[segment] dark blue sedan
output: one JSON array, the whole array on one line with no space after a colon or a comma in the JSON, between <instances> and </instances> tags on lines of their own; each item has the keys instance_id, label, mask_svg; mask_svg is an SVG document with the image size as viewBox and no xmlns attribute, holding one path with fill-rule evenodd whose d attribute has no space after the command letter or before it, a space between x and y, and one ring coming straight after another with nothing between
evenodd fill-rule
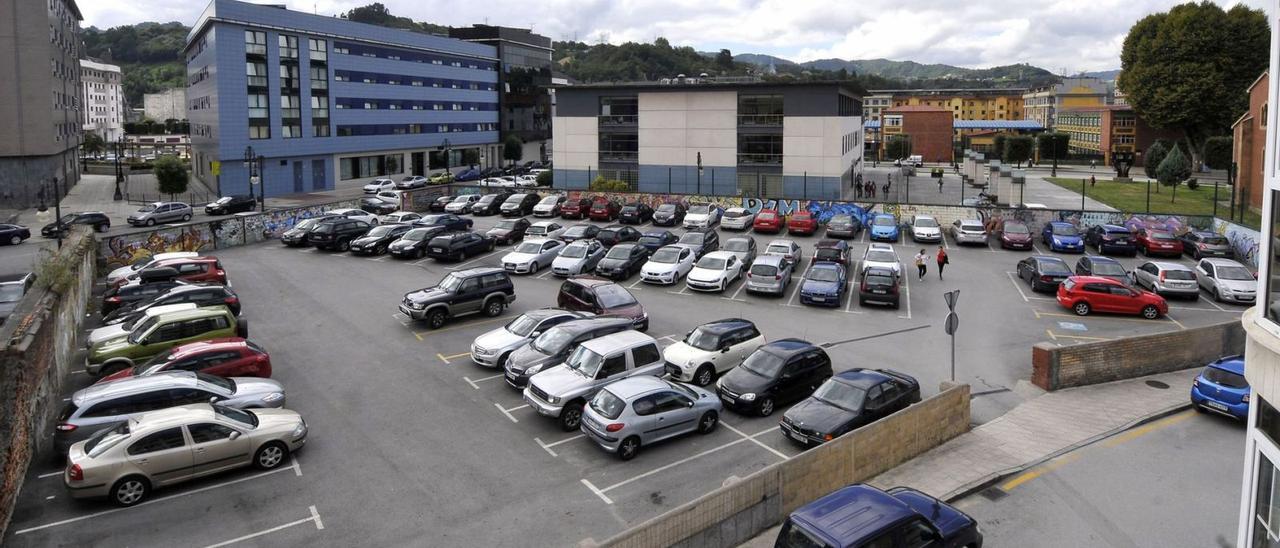
<instances>
[{"instance_id":1,"label":"dark blue sedan","mask_svg":"<svg viewBox=\"0 0 1280 548\"><path fill-rule=\"evenodd\" d=\"M1079 231L1073 224L1066 222L1048 222L1042 230L1042 239L1045 245L1052 251L1079 253L1084 253L1084 241Z\"/></svg>"},{"instance_id":2,"label":"dark blue sedan","mask_svg":"<svg viewBox=\"0 0 1280 548\"><path fill-rule=\"evenodd\" d=\"M30 230L26 227L12 224L0 224L0 244L18 245L31 236Z\"/></svg>"},{"instance_id":3,"label":"dark blue sedan","mask_svg":"<svg viewBox=\"0 0 1280 548\"><path fill-rule=\"evenodd\" d=\"M659 231L652 231L643 233L637 242L646 248L652 253L665 246L675 244L680 239L674 233L664 230Z\"/></svg>"},{"instance_id":4,"label":"dark blue sedan","mask_svg":"<svg viewBox=\"0 0 1280 548\"><path fill-rule=\"evenodd\" d=\"M1197 411L1209 411L1247 421L1251 389L1244 375L1244 357L1238 355L1222 358L1210 363L1194 381L1190 394L1191 400Z\"/></svg>"},{"instance_id":5,"label":"dark blue sedan","mask_svg":"<svg viewBox=\"0 0 1280 548\"><path fill-rule=\"evenodd\" d=\"M447 231L469 231L472 227L474 222L472 219L462 218L450 213L432 214L426 215L412 223L416 227L421 227L442 226Z\"/></svg>"},{"instance_id":6,"label":"dark blue sedan","mask_svg":"<svg viewBox=\"0 0 1280 548\"><path fill-rule=\"evenodd\" d=\"M827 262L814 263L805 277L800 289L800 300L801 304L838 307L842 302L846 288L846 270L841 264Z\"/></svg>"}]
</instances>

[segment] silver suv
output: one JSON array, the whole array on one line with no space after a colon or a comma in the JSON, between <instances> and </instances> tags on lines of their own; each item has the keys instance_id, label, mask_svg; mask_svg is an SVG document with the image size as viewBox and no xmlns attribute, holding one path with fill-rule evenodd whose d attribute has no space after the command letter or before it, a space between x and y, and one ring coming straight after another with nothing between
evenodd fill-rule
<instances>
[{"instance_id":1,"label":"silver suv","mask_svg":"<svg viewBox=\"0 0 1280 548\"><path fill-rule=\"evenodd\" d=\"M555 326L565 322L590 316L589 313L568 311L551 308L546 308L526 312L501 327L482 334L473 341L470 352L472 361L484 367L502 367L511 352Z\"/></svg>"},{"instance_id":2,"label":"silver suv","mask_svg":"<svg viewBox=\"0 0 1280 548\"><path fill-rule=\"evenodd\" d=\"M598 392L587 407L582 419L581 431L599 446L626 461L634 458L640 447L694 431L704 435L713 432L723 405L714 394L706 390L654 377L639 376L624 379L611 384Z\"/></svg>"},{"instance_id":3,"label":"silver suv","mask_svg":"<svg viewBox=\"0 0 1280 548\"><path fill-rule=\"evenodd\" d=\"M188 221L192 218L193 210L189 204L182 202L155 202L141 208L128 216L127 223L136 226L153 226L158 223L163 223L179 221L184 222Z\"/></svg>"},{"instance_id":4,"label":"silver suv","mask_svg":"<svg viewBox=\"0 0 1280 548\"><path fill-rule=\"evenodd\" d=\"M602 317L568 321L549 329L526 344L520 346L511 352L503 365L506 382L515 389L524 390L531 376L561 363L570 356L579 344L595 338L631 329L633 325L629 318Z\"/></svg>"},{"instance_id":5,"label":"silver suv","mask_svg":"<svg viewBox=\"0 0 1280 548\"><path fill-rule=\"evenodd\" d=\"M1148 261L1132 271L1131 276L1136 286L1149 290L1162 296L1175 296L1198 300L1200 290L1195 273L1192 269L1178 263L1161 261Z\"/></svg>"},{"instance_id":6,"label":"silver suv","mask_svg":"<svg viewBox=\"0 0 1280 548\"><path fill-rule=\"evenodd\" d=\"M659 376L663 374L665 362L655 339L637 331L624 331L582 343L563 364L534 375L523 392L523 399L541 415L557 419L561 429L567 432L579 429L585 404L604 386L618 380L642 375Z\"/></svg>"}]
</instances>

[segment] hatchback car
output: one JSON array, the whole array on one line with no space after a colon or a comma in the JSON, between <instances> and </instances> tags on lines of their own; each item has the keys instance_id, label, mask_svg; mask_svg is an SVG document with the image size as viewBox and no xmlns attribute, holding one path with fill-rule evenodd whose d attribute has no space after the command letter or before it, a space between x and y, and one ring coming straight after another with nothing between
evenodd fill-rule
<instances>
[{"instance_id":1,"label":"hatchback car","mask_svg":"<svg viewBox=\"0 0 1280 548\"><path fill-rule=\"evenodd\" d=\"M770 242L765 248L764 255L775 255L780 256L790 264L793 268L801 262L803 257L803 252L801 247L794 241L785 239L778 239Z\"/></svg>"},{"instance_id":2,"label":"hatchback car","mask_svg":"<svg viewBox=\"0 0 1280 548\"><path fill-rule=\"evenodd\" d=\"M620 225L610 225L599 230L596 235L596 239L602 243L605 247L611 247L617 244L628 242L634 242L638 241L641 235L636 229L628 226Z\"/></svg>"},{"instance_id":3,"label":"hatchback car","mask_svg":"<svg viewBox=\"0 0 1280 548\"><path fill-rule=\"evenodd\" d=\"M645 331L649 328L649 318L644 308L634 296L621 285L604 279L585 277L575 277L563 282L557 296L557 305L562 309L589 312L599 315L608 315L629 318L636 330Z\"/></svg>"},{"instance_id":4,"label":"hatchback car","mask_svg":"<svg viewBox=\"0 0 1280 548\"><path fill-rule=\"evenodd\" d=\"M818 224L816 217L812 213L807 210L798 210L791 214L787 220L787 228L788 234L801 235L811 235L817 232Z\"/></svg>"},{"instance_id":5,"label":"hatchback car","mask_svg":"<svg viewBox=\"0 0 1280 548\"><path fill-rule=\"evenodd\" d=\"M1251 395L1251 388L1244 374L1245 366L1244 356L1238 355L1222 358L1211 363L1194 379L1190 394L1191 402L1198 411L1210 411L1233 417L1247 422Z\"/></svg>"},{"instance_id":6,"label":"hatchback car","mask_svg":"<svg viewBox=\"0 0 1280 548\"><path fill-rule=\"evenodd\" d=\"M719 250L719 235L714 229L704 228L702 229L692 229L680 236L677 245L682 245L688 247L694 251L696 257L700 258L709 253Z\"/></svg>"},{"instance_id":7,"label":"hatchback car","mask_svg":"<svg viewBox=\"0 0 1280 548\"><path fill-rule=\"evenodd\" d=\"M696 263L686 277L686 286L690 289L700 291L716 291L723 292L733 283L743 276L744 264L734 253L727 251L715 251L703 255Z\"/></svg>"},{"instance_id":8,"label":"hatchback car","mask_svg":"<svg viewBox=\"0 0 1280 548\"><path fill-rule=\"evenodd\" d=\"M857 237L861 232L862 228L862 224L860 220L849 214L836 214L829 219L826 225L826 237L831 238L851 239Z\"/></svg>"},{"instance_id":9,"label":"hatchback car","mask_svg":"<svg viewBox=\"0 0 1280 548\"><path fill-rule=\"evenodd\" d=\"M31 234L30 230L24 226L13 224L0 224L0 245L17 245L30 238Z\"/></svg>"},{"instance_id":10,"label":"hatchback car","mask_svg":"<svg viewBox=\"0 0 1280 548\"><path fill-rule=\"evenodd\" d=\"M673 245L660 248L649 257L640 270L642 280L647 283L670 285L678 282L691 270L696 259L692 250L686 247Z\"/></svg>"},{"instance_id":11,"label":"hatchback car","mask_svg":"<svg viewBox=\"0 0 1280 548\"><path fill-rule=\"evenodd\" d=\"M583 433L605 451L613 452L623 461L633 459L642 447L692 432L707 434L713 432L718 424L722 405L715 395L707 390L678 383L655 377L641 375L630 377L611 383L596 393L584 410L580 427Z\"/></svg>"},{"instance_id":12,"label":"hatchback car","mask_svg":"<svg viewBox=\"0 0 1280 548\"><path fill-rule=\"evenodd\" d=\"M686 213L686 209L684 205L679 203L666 203L658 206L655 210L652 219L653 226L680 226L683 222Z\"/></svg>"},{"instance_id":13,"label":"hatchback car","mask_svg":"<svg viewBox=\"0 0 1280 548\"><path fill-rule=\"evenodd\" d=\"M721 215L721 211L718 206L707 204L690 205L686 213L682 225L687 229L710 228L720 223Z\"/></svg>"},{"instance_id":14,"label":"hatchback car","mask_svg":"<svg viewBox=\"0 0 1280 548\"><path fill-rule=\"evenodd\" d=\"M233 195L221 197L213 202L206 204L204 208L206 214L211 215L223 215L244 212L250 212L257 208L257 201L255 197L250 195Z\"/></svg>"},{"instance_id":15,"label":"hatchback car","mask_svg":"<svg viewBox=\"0 0 1280 548\"><path fill-rule=\"evenodd\" d=\"M384 191L395 190L397 189L396 184L393 180L385 178L378 178L366 184L362 187L363 194L375 194Z\"/></svg>"},{"instance_id":16,"label":"hatchback car","mask_svg":"<svg viewBox=\"0 0 1280 548\"><path fill-rule=\"evenodd\" d=\"M588 212L588 216L591 220L600 221L613 221L617 219L620 213L621 207L617 201L600 198L593 201Z\"/></svg>"},{"instance_id":17,"label":"hatchback car","mask_svg":"<svg viewBox=\"0 0 1280 548\"><path fill-rule=\"evenodd\" d=\"M337 216L327 214L316 217L304 219L296 222L294 226L284 232L281 236L281 242L287 247L305 247L310 245L307 236L311 230L321 222L333 218Z\"/></svg>"},{"instance_id":18,"label":"hatchback car","mask_svg":"<svg viewBox=\"0 0 1280 548\"><path fill-rule=\"evenodd\" d=\"M375 215L362 209L354 208L339 208L326 211L326 214L341 216L350 219L362 221L375 226L380 223L379 218Z\"/></svg>"},{"instance_id":19,"label":"hatchback car","mask_svg":"<svg viewBox=\"0 0 1280 548\"><path fill-rule=\"evenodd\" d=\"M451 213L444 213L442 214L428 214L406 222L410 222L415 227L433 227L438 226L450 231L464 231L471 230L475 222L471 219L463 218ZM499 226L503 223L499 221Z\"/></svg>"},{"instance_id":20,"label":"hatchback car","mask_svg":"<svg viewBox=\"0 0 1280 548\"><path fill-rule=\"evenodd\" d=\"M567 228L562 235L561 239L569 243L583 239L595 239L600 230L598 226L590 224L578 224Z\"/></svg>"},{"instance_id":21,"label":"hatchback car","mask_svg":"<svg viewBox=\"0 0 1280 548\"><path fill-rule=\"evenodd\" d=\"M41 235L46 238L56 238L60 232L65 236L71 229L78 225L91 227L95 232L104 233L110 229L111 223L105 213L98 211L89 211L85 212L68 213L58 220L41 227Z\"/></svg>"},{"instance_id":22,"label":"hatchback car","mask_svg":"<svg viewBox=\"0 0 1280 548\"><path fill-rule=\"evenodd\" d=\"M542 198L534 207L532 213L533 217L556 217L560 215L562 206L568 199L563 195L551 195Z\"/></svg>"},{"instance_id":23,"label":"hatchback car","mask_svg":"<svg viewBox=\"0 0 1280 548\"><path fill-rule=\"evenodd\" d=\"M1137 255L1137 248L1135 240L1129 229L1123 226L1107 224L1091 226L1086 232L1085 238L1086 244L1094 246L1102 255L1113 254L1119 254L1133 256Z\"/></svg>"},{"instance_id":24,"label":"hatchback car","mask_svg":"<svg viewBox=\"0 0 1280 548\"><path fill-rule=\"evenodd\" d=\"M1181 257L1183 253L1183 242L1170 232L1162 230L1151 230L1144 228L1139 228L1136 232L1136 245L1146 257L1154 256Z\"/></svg>"},{"instance_id":25,"label":"hatchback car","mask_svg":"<svg viewBox=\"0 0 1280 548\"><path fill-rule=\"evenodd\" d=\"M757 233L779 233L782 229L784 225L784 221L780 213L775 209L761 209L756 215L752 225L752 230Z\"/></svg>"},{"instance_id":26,"label":"hatchback car","mask_svg":"<svg viewBox=\"0 0 1280 548\"><path fill-rule=\"evenodd\" d=\"M951 547L982 548L983 537L976 520L946 503L914 489L898 486L885 491L869 485L858 484L845 487L794 510L783 523L774 544L775 548L807 548L816 546L836 548L869 547Z\"/></svg>"},{"instance_id":27,"label":"hatchback car","mask_svg":"<svg viewBox=\"0 0 1280 548\"><path fill-rule=\"evenodd\" d=\"M847 268L850 262L850 247L847 241L826 239L818 242L815 245L813 260L815 263L822 262L836 263Z\"/></svg>"},{"instance_id":28,"label":"hatchback car","mask_svg":"<svg viewBox=\"0 0 1280 548\"><path fill-rule=\"evenodd\" d=\"M738 207L733 207L725 210L721 222L722 229L731 230L745 230L752 227L756 215L746 208Z\"/></svg>"},{"instance_id":29,"label":"hatchback car","mask_svg":"<svg viewBox=\"0 0 1280 548\"><path fill-rule=\"evenodd\" d=\"M444 211L448 213L461 214L470 213L475 203L479 201L481 195L475 194L468 194L466 195L459 195L446 205Z\"/></svg>"},{"instance_id":30,"label":"hatchback car","mask_svg":"<svg viewBox=\"0 0 1280 548\"><path fill-rule=\"evenodd\" d=\"M419 221L422 217L419 213L404 211L396 211L391 213L383 215L379 218L379 222L391 224L408 223L413 223Z\"/></svg>"},{"instance_id":31,"label":"hatchback car","mask_svg":"<svg viewBox=\"0 0 1280 548\"><path fill-rule=\"evenodd\" d=\"M897 220L893 215L885 214L877 214L871 219L869 238L873 241L883 241L896 242L900 239L899 224Z\"/></svg>"},{"instance_id":32,"label":"hatchback car","mask_svg":"<svg viewBox=\"0 0 1280 548\"><path fill-rule=\"evenodd\" d=\"M486 232L486 235L494 239L498 245L506 245L515 243L521 241L528 233L531 223L526 219L522 217L517 219L505 219L500 221L492 228Z\"/></svg>"},{"instance_id":33,"label":"hatchback car","mask_svg":"<svg viewBox=\"0 0 1280 548\"><path fill-rule=\"evenodd\" d=\"M900 274L891 269L877 266L864 269L859 286L859 304L864 305L871 303L888 305L895 309L899 308L902 278Z\"/></svg>"},{"instance_id":34,"label":"hatchback car","mask_svg":"<svg viewBox=\"0 0 1280 548\"><path fill-rule=\"evenodd\" d=\"M1231 244L1227 238L1214 232L1202 231L1187 231L1180 236L1184 252L1194 258L1199 259L1206 257L1214 257L1230 259L1233 255Z\"/></svg>"},{"instance_id":35,"label":"hatchback car","mask_svg":"<svg viewBox=\"0 0 1280 548\"><path fill-rule=\"evenodd\" d=\"M736 411L764 416L769 416L776 410L776 406L808 397L821 384L833 375L831 360L824 350L806 341L790 338L770 342L761 346L748 356L740 365L732 369L716 382L717 393L726 406Z\"/></svg>"},{"instance_id":36,"label":"hatchback car","mask_svg":"<svg viewBox=\"0 0 1280 548\"><path fill-rule=\"evenodd\" d=\"M1136 286L1147 289L1162 296L1181 297L1193 300L1198 300L1200 291L1195 271L1179 263L1160 261L1149 261L1136 268L1130 273L1132 281Z\"/></svg>"},{"instance_id":37,"label":"hatchback car","mask_svg":"<svg viewBox=\"0 0 1280 548\"><path fill-rule=\"evenodd\" d=\"M1004 221L1001 225L999 232L999 241L1001 249L1008 249L1029 250L1033 249L1033 243L1029 227L1024 223L1016 221Z\"/></svg>"},{"instance_id":38,"label":"hatchback car","mask_svg":"<svg viewBox=\"0 0 1280 548\"><path fill-rule=\"evenodd\" d=\"M1195 274L1200 287L1211 294L1217 302L1231 302L1239 304L1251 304L1255 302L1258 286L1256 275L1243 265L1230 259L1218 258L1206 258L1200 260L1195 269Z\"/></svg>"},{"instance_id":39,"label":"hatchback car","mask_svg":"<svg viewBox=\"0 0 1280 548\"><path fill-rule=\"evenodd\" d=\"M708 386L719 376L736 366L759 347L767 342L754 323L746 319L730 318L705 323L688 332L681 341L666 347L663 351L667 373L673 379L683 382L691 382L698 386Z\"/></svg>"},{"instance_id":40,"label":"hatchback car","mask_svg":"<svg viewBox=\"0 0 1280 548\"><path fill-rule=\"evenodd\" d=\"M552 238L559 239L565 230L565 227L558 223L553 221L538 221L529 225L525 232L525 236L532 238Z\"/></svg>"},{"instance_id":41,"label":"hatchback car","mask_svg":"<svg viewBox=\"0 0 1280 548\"><path fill-rule=\"evenodd\" d=\"M1094 276L1071 276L1059 285L1057 291L1057 302L1063 307L1083 317L1095 311L1121 314L1140 315L1147 319L1156 319L1168 312L1168 306L1164 298L1153 293L1131 288L1126 284L1113 279Z\"/></svg>"},{"instance_id":42,"label":"hatchback car","mask_svg":"<svg viewBox=\"0 0 1280 548\"><path fill-rule=\"evenodd\" d=\"M1075 266L1074 273L1081 276L1097 276L1115 280L1123 284L1127 284L1131 281L1128 273L1120 262L1110 257L1091 255L1086 255L1078 260Z\"/></svg>"},{"instance_id":43,"label":"hatchback car","mask_svg":"<svg viewBox=\"0 0 1280 548\"><path fill-rule=\"evenodd\" d=\"M660 231L652 231L643 233L637 242L653 251L657 251L659 248L678 243L679 237L670 231L662 230Z\"/></svg>"},{"instance_id":44,"label":"hatchback car","mask_svg":"<svg viewBox=\"0 0 1280 548\"><path fill-rule=\"evenodd\" d=\"M492 252L495 248L495 241L490 237L471 232L451 232L436 236L428 242L426 254L430 257L439 260L446 260L461 261L470 256L474 256L486 252Z\"/></svg>"},{"instance_id":45,"label":"hatchback car","mask_svg":"<svg viewBox=\"0 0 1280 548\"><path fill-rule=\"evenodd\" d=\"M428 178L417 175L409 175L411 176L406 176L396 183L396 188L402 190L407 190L421 188L427 186L428 182Z\"/></svg>"},{"instance_id":46,"label":"hatchback car","mask_svg":"<svg viewBox=\"0 0 1280 548\"><path fill-rule=\"evenodd\" d=\"M1084 253L1084 241L1075 225L1067 222L1049 222L1044 225L1041 234L1042 241L1050 251L1061 252Z\"/></svg>"},{"instance_id":47,"label":"hatchback car","mask_svg":"<svg viewBox=\"0 0 1280 548\"><path fill-rule=\"evenodd\" d=\"M448 205L456 199L456 196L450 195L442 195L431 201L428 206L428 211L437 213L441 213L445 212Z\"/></svg>"},{"instance_id":48,"label":"hatchback car","mask_svg":"<svg viewBox=\"0 0 1280 548\"><path fill-rule=\"evenodd\" d=\"M759 256L752 262L745 275L746 280L744 289L749 293L760 293L778 295L783 295L792 277L793 265L782 256L766 254Z\"/></svg>"},{"instance_id":49,"label":"hatchback car","mask_svg":"<svg viewBox=\"0 0 1280 548\"><path fill-rule=\"evenodd\" d=\"M801 287L799 300L801 304L817 306L840 306L843 301L847 288L847 278L846 269L842 265L829 262L814 262L803 279Z\"/></svg>"},{"instance_id":50,"label":"hatchback car","mask_svg":"<svg viewBox=\"0 0 1280 548\"><path fill-rule=\"evenodd\" d=\"M943 238L941 227L934 217L926 215L914 215L908 221L908 225L913 243L930 242L934 243L941 242Z\"/></svg>"},{"instance_id":51,"label":"hatchback car","mask_svg":"<svg viewBox=\"0 0 1280 548\"><path fill-rule=\"evenodd\" d=\"M752 237L743 235L726 239L720 249L735 254L744 265L749 265L754 261L758 253L756 242Z\"/></svg>"},{"instance_id":52,"label":"hatchback car","mask_svg":"<svg viewBox=\"0 0 1280 548\"><path fill-rule=\"evenodd\" d=\"M972 219L957 219L952 224L950 229L952 238L958 245L973 244L986 245L988 240L988 235L985 226L980 220Z\"/></svg>"},{"instance_id":53,"label":"hatchback car","mask_svg":"<svg viewBox=\"0 0 1280 548\"><path fill-rule=\"evenodd\" d=\"M228 281L226 272L218 258L213 256L195 256L187 257L169 258L155 262L146 268L130 274L119 280L114 285L120 285L138 280L145 275L154 273L161 277L165 277L168 268L175 271L174 279L190 283L214 283L227 286Z\"/></svg>"},{"instance_id":54,"label":"hatchback car","mask_svg":"<svg viewBox=\"0 0 1280 548\"><path fill-rule=\"evenodd\" d=\"M536 274L540 269L549 268L565 244L561 241L552 239L529 239L519 244L509 253L502 257L501 261L504 271L515 274Z\"/></svg>"},{"instance_id":55,"label":"hatchback car","mask_svg":"<svg viewBox=\"0 0 1280 548\"><path fill-rule=\"evenodd\" d=\"M1071 271L1067 263L1058 257L1039 255L1035 255L1017 262L1016 271L1018 277L1026 281L1033 291L1040 292L1056 291L1058 285L1072 275Z\"/></svg>"},{"instance_id":56,"label":"hatchback car","mask_svg":"<svg viewBox=\"0 0 1280 548\"><path fill-rule=\"evenodd\" d=\"M568 311L552 308L544 308L527 311L501 327L482 334L474 339L470 347L470 356L473 362L480 366L494 368L503 368L509 356L512 352L556 326L571 321L588 317L590 314Z\"/></svg>"},{"instance_id":57,"label":"hatchback car","mask_svg":"<svg viewBox=\"0 0 1280 548\"><path fill-rule=\"evenodd\" d=\"M562 248L552 263L552 271L555 276L565 277L592 272L598 263L607 252L598 241L592 239L574 241Z\"/></svg>"},{"instance_id":58,"label":"hatchback car","mask_svg":"<svg viewBox=\"0 0 1280 548\"><path fill-rule=\"evenodd\" d=\"M398 240L405 234L415 227L407 224L384 224L372 228L364 235L352 241L349 248L354 255L380 255L387 252L391 244Z\"/></svg>"},{"instance_id":59,"label":"hatchback car","mask_svg":"<svg viewBox=\"0 0 1280 548\"><path fill-rule=\"evenodd\" d=\"M224 305L234 314L238 316L240 312L240 303L238 297L231 289L221 285L205 284L182 284L173 286L126 305L120 306L108 313L104 313L102 320L103 325L110 325L122 322L128 314L143 312L151 308L176 304L192 303L199 307Z\"/></svg>"},{"instance_id":60,"label":"hatchback car","mask_svg":"<svg viewBox=\"0 0 1280 548\"><path fill-rule=\"evenodd\" d=\"M584 197L580 197L579 199L567 200L561 204L560 215L563 219L586 219L591 209L592 199Z\"/></svg>"},{"instance_id":61,"label":"hatchback car","mask_svg":"<svg viewBox=\"0 0 1280 548\"><path fill-rule=\"evenodd\" d=\"M819 445L851 431L897 412L921 400L919 383L914 377L893 370L855 368L837 374L826 381L810 396L787 410L780 422L780 429L784 436L804 446Z\"/></svg>"},{"instance_id":62,"label":"hatchback car","mask_svg":"<svg viewBox=\"0 0 1280 548\"><path fill-rule=\"evenodd\" d=\"M148 376L168 371L189 371L222 377L248 377L271 378L272 370L269 354L257 344L242 338L213 339L181 345L159 354L148 361L103 377L97 383L108 382L126 378Z\"/></svg>"},{"instance_id":63,"label":"hatchback car","mask_svg":"<svg viewBox=\"0 0 1280 548\"><path fill-rule=\"evenodd\" d=\"M596 275L615 280L624 280L639 272L651 254L646 247L633 243L616 245L608 250L605 255L597 264L594 271Z\"/></svg>"},{"instance_id":64,"label":"hatchback car","mask_svg":"<svg viewBox=\"0 0 1280 548\"><path fill-rule=\"evenodd\" d=\"M857 276L863 276L870 268L877 267L889 269L899 276L902 276L902 264L896 251L892 245L880 243L870 243L865 251L858 265L859 271Z\"/></svg>"},{"instance_id":65,"label":"hatchback car","mask_svg":"<svg viewBox=\"0 0 1280 548\"><path fill-rule=\"evenodd\" d=\"M193 214L193 210L189 204L182 202L155 202L141 208L128 216L126 220L132 226L153 226L158 223L179 222L186 222L190 220Z\"/></svg>"},{"instance_id":66,"label":"hatchback car","mask_svg":"<svg viewBox=\"0 0 1280 548\"><path fill-rule=\"evenodd\" d=\"M618 222L624 224L641 224L651 221L653 214L653 210L649 205L638 202L630 202L622 207L619 214Z\"/></svg>"}]
</instances>

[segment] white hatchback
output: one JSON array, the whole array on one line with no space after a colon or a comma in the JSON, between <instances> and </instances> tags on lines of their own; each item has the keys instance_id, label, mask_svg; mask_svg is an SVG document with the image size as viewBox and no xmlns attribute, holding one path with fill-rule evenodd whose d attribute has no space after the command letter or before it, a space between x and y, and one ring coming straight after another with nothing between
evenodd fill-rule
<instances>
[{"instance_id":1,"label":"white hatchback","mask_svg":"<svg viewBox=\"0 0 1280 548\"><path fill-rule=\"evenodd\" d=\"M686 286L693 290L708 291L725 291L730 284L742 277L743 269L743 263L733 252L725 251L716 251L707 254L697 261L686 277Z\"/></svg>"},{"instance_id":2,"label":"white hatchback","mask_svg":"<svg viewBox=\"0 0 1280 548\"><path fill-rule=\"evenodd\" d=\"M689 332L682 341L666 347L662 352L667 365L667 372L673 379L707 387L715 378L741 363L744 359L767 341L752 322L742 319L724 319L701 325Z\"/></svg>"},{"instance_id":3,"label":"white hatchback","mask_svg":"<svg viewBox=\"0 0 1280 548\"><path fill-rule=\"evenodd\" d=\"M672 284L676 283L692 270L696 258L694 251L687 247L676 245L669 245L658 249L641 268L641 278L645 283Z\"/></svg>"}]
</instances>

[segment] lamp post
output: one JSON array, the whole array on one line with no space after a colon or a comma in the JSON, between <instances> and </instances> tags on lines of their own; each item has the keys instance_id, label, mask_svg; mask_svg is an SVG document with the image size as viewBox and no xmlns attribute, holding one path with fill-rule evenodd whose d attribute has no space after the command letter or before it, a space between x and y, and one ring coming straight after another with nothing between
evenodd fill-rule
<instances>
[{"instance_id":1,"label":"lamp post","mask_svg":"<svg viewBox=\"0 0 1280 548\"><path fill-rule=\"evenodd\" d=\"M265 212L265 186L261 180L261 174L265 157L261 155L256 155L252 146L247 146L244 153L243 163L249 174L250 192L252 196L254 186L259 186L259 196L260 212Z\"/></svg>"},{"instance_id":2,"label":"lamp post","mask_svg":"<svg viewBox=\"0 0 1280 548\"><path fill-rule=\"evenodd\" d=\"M121 201L123 197L120 187L120 184L123 178L123 170L121 164L121 157L123 153L124 145L124 138L123 133L118 140L113 144L115 149L115 187L113 197L113 201Z\"/></svg>"},{"instance_id":3,"label":"lamp post","mask_svg":"<svg viewBox=\"0 0 1280 548\"><path fill-rule=\"evenodd\" d=\"M1051 177L1056 177L1057 159L1057 143L1056 132L1051 132L1050 134L1052 150L1052 160Z\"/></svg>"},{"instance_id":4,"label":"lamp post","mask_svg":"<svg viewBox=\"0 0 1280 548\"><path fill-rule=\"evenodd\" d=\"M54 189L55 215L57 245L61 249L63 242L64 232L68 227L62 224L62 219L60 207L60 201L61 195L57 176L51 177ZM46 193L44 188L41 189L41 208L48 210L44 205L43 198Z\"/></svg>"},{"instance_id":5,"label":"lamp post","mask_svg":"<svg viewBox=\"0 0 1280 548\"><path fill-rule=\"evenodd\" d=\"M440 147L444 152L444 156L445 170L446 174L450 174L450 160L451 144L449 139L445 138L442 143Z\"/></svg>"}]
</instances>

